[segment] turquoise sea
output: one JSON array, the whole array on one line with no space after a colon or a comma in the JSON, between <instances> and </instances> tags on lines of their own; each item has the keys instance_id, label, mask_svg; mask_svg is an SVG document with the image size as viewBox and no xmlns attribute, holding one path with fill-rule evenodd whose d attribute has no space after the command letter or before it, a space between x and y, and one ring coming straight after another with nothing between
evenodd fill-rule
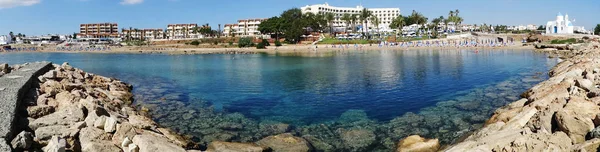
<instances>
[{"instance_id":1,"label":"turquoise sea","mask_svg":"<svg viewBox=\"0 0 600 152\"><path fill-rule=\"evenodd\" d=\"M6 62L12 64L45 60L60 64L66 62L87 72L117 78L134 85L135 104L150 109L153 118L162 125L192 136L193 140L204 145L215 140L243 142L253 142L267 136L285 132L306 138L317 151L390 151L401 138L415 133L430 138L438 138L444 143L450 143L479 127L489 118L495 109L518 99L522 92L547 78L547 71L557 63L557 59L548 58L546 54L523 50L442 50L437 51L351 51L327 53L227 55L223 54L201 55L123 54L69 53L0 53L0 63ZM360 139L353 135L361 135Z\"/></svg>"}]
</instances>

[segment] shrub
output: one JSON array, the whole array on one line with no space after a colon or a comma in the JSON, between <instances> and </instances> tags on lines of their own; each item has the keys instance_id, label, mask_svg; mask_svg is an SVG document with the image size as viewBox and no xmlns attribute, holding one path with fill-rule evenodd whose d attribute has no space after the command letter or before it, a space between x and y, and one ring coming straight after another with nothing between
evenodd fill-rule
<instances>
[{"instance_id":1,"label":"shrub","mask_svg":"<svg viewBox=\"0 0 600 152\"><path fill-rule=\"evenodd\" d=\"M214 45L218 45L219 42L218 41L214 41L213 43Z\"/></svg>"},{"instance_id":2,"label":"shrub","mask_svg":"<svg viewBox=\"0 0 600 152\"><path fill-rule=\"evenodd\" d=\"M257 49L266 49L266 47L264 43L258 43L256 46Z\"/></svg>"},{"instance_id":3,"label":"shrub","mask_svg":"<svg viewBox=\"0 0 600 152\"><path fill-rule=\"evenodd\" d=\"M238 47L242 48L243 47L253 47L254 45L254 44L251 39L252 38L240 38L238 42Z\"/></svg>"},{"instance_id":4,"label":"shrub","mask_svg":"<svg viewBox=\"0 0 600 152\"><path fill-rule=\"evenodd\" d=\"M268 40L264 39L262 39L261 43L265 46L270 46L270 42L269 44Z\"/></svg>"},{"instance_id":5,"label":"shrub","mask_svg":"<svg viewBox=\"0 0 600 152\"><path fill-rule=\"evenodd\" d=\"M274 44L275 42L275 46L282 46L281 42L279 40L275 40Z\"/></svg>"},{"instance_id":6,"label":"shrub","mask_svg":"<svg viewBox=\"0 0 600 152\"><path fill-rule=\"evenodd\" d=\"M195 40L191 42L188 44L198 46L200 43L198 40Z\"/></svg>"},{"instance_id":7,"label":"shrub","mask_svg":"<svg viewBox=\"0 0 600 152\"><path fill-rule=\"evenodd\" d=\"M233 41L230 41L228 42L229 46L233 46L234 41L233 43Z\"/></svg>"}]
</instances>

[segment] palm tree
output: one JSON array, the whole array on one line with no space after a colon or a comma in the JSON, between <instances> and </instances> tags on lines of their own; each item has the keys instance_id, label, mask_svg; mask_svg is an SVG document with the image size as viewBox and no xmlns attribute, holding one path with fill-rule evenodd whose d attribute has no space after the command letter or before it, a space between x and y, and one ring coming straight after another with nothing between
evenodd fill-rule
<instances>
[{"instance_id":1,"label":"palm tree","mask_svg":"<svg viewBox=\"0 0 600 152\"><path fill-rule=\"evenodd\" d=\"M370 19L373 24L377 29L377 33L379 33L379 26L380 22L378 17L374 16L371 16Z\"/></svg>"},{"instance_id":2,"label":"palm tree","mask_svg":"<svg viewBox=\"0 0 600 152\"><path fill-rule=\"evenodd\" d=\"M335 18L335 15L332 13L326 13L324 17L328 24L329 25L330 33L331 34L333 35L333 22Z\"/></svg>"},{"instance_id":3,"label":"palm tree","mask_svg":"<svg viewBox=\"0 0 600 152\"><path fill-rule=\"evenodd\" d=\"M356 24L358 20L358 17L360 17L356 14L352 14L351 18L352 28L352 32L357 32L355 31L356 29Z\"/></svg>"},{"instance_id":4,"label":"palm tree","mask_svg":"<svg viewBox=\"0 0 600 152\"><path fill-rule=\"evenodd\" d=\"M346 32L348 28L348 27L352 22L352 15L351 15L347 13L343 14L343 15L341 19L342 20L345 22L346 26L344 32Z\"/></svg>"},{"instance_id":5,"label":"palm tree","mask_svg":"<svg viewBox=\"0 0 600 152\"><path fill-rule=\"evenodd\" d=\"M445 31L447 32L449 28L448 29L448 25L450 21L450 19L443 19L442 23L443 22L445 26Z\"/></svg>"},{"instance_id":6,"label":"palm tree","mask_svg":"<svg viewBox=\"0 0 600 152\"><path fill-rule=\"evenodd\" d=\"M217 38L220 38L222 32L221 31L221 24L218 24L218 29Z\"/></svg>"},{"instance_id":7,"label":"palm tree","mask_svg":"<svg viewBox=\"0 0 600 152\"><path fill-rule=\"evenodd\" d=\"M454 11L451 10L448 15L449 17L449 18L453 16L454 16Z\"/></svg>"},{"instance_id":8,"label":"palm tree","mask_svg":"<svg viewBox=\"0 0 600 152\"><path fill-rule=\"evenodd\" d=\"M360 14L360 17L359 17L362 22L363 24L364 22L364 26L363 31L367 30L365 31L366 35L368 35L369 31L368 30L368 19L372 16L373 16L372 12L367 9L368 8L363 8L363 9Z\"/></svg>"},{"instance_id":9,"label":"palm tree","mask_svg":"<svg viewBox=\"0 0 600 152\"><path fill-rule=\"evenodd\" d=\"M457 9L454 11L455 15L455 16L459 16L459 10Z\"/></svg>"},{"instance_id":10,"label":"palm tree","mask_svg":"<svg viewBox=\"0 0 600 152\"><path fill-rule=\"evenodd\" d=\"M394 29L397 28L399 29L400 33L402 33L402 29L403 27L406 23L406 21L404 17L400 15L401 16L396 17L392 22L390 25L390 28Z\"/></svg>"}]
</instances>

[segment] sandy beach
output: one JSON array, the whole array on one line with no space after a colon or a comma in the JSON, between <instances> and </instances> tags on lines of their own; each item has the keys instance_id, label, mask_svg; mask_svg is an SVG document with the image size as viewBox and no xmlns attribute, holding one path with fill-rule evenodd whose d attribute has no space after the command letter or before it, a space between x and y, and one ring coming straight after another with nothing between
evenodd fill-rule
<instances>
[{"instance_id":1,"label":"sandy beach","mask_svg":"<svg viewBox=\"0 0 600 152\"><path fill-rule=\"evenodd\" d=\"M312 53L319 52L324 53L328 52L351 51L355 50L368 51L395 50L449 50L466 49L478 50L480 49L491 50L522 49L534 49L534 46L524 46L520 43L511 46L491 47L411 47L387 46L379 47L377 44L369 46L368 44L358 48L353 46L341 48L337 47L333 49L331 45L316 45L316 50L314 45L286 45L278 47L270 46L265 49L247 48L182 48L163 46L134 46L114 47L109 50L99 51L67 51L57 50L53 47L46 47L38 51L41 52L53 52L76 53L121 53L136 54L140 53L149 54L250 54L265 53L269 54L284 53Z\"/></svg>"}]
</instances>

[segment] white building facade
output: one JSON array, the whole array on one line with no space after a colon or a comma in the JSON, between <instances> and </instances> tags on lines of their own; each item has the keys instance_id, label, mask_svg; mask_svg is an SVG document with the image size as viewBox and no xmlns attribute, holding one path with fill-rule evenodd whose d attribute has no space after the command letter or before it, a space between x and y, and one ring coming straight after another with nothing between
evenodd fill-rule
<instances>
[{"instance_id":1,"label":"white building facade","mask_svg":"<svg viewBox=\"0 0 600 152\"><path fill-rule=\"evenodd\" d=\"M301 7L302 13L324 14L327 13L334 13L335 17L334 22L333 20L333 25L336 31L345 31L344 28L352 26L347 24L341 17L345 14L354 14L359 15L362 11L364 7L360 6L354 7L339 7L331 6L327 3L324 4L308 5L304 7ZM367 25L370 31L376 31L378 30L382 32L389 32L393 30L388 27L396 17L400 16L400 8L366 8L375 16L379 19L380 23L376 28L373 22L369 21ZM355 23L359 27L364 27L363 23ZM361 20L356 20L359 22Z\"/></svg>"},{"instance_id":2,"label":"white building facade","mask_svg":"<svg viewBox=\"0 0 600 152\"><path fill-rule=\"evenodd\" d=\"M574 27L571 21L569 21L569 17L567 13L564 17L561 13L558 13L558 14L555 21L548 21L546 27L546 34L573 34L574 32Z\"/></svg>"},{"instance_id":3,"label":"white building facade","mask_svg":"<svg viewBox=\"0 0 600 152\"><path fill-rule=\"evenodd\" d=\"M12 43L12 37L9 35L0 35L0 45L4 45Z\"/></svg>"},{"instance_id":4,"label":"white building facade","mask_svg":"<svg viewBox=\"0 0 600 152\"><path fill-rule=\"evenodd\" d=\"M268 19L244 19L242 20L238 20L238 23L234 24L226 24L224 25L223 34L224 35L228 37L248 37L263 38L267 39L271 37L268 35L262 34L258 29L259 25L264 21Z\"/></svg>"}]
</instances>

